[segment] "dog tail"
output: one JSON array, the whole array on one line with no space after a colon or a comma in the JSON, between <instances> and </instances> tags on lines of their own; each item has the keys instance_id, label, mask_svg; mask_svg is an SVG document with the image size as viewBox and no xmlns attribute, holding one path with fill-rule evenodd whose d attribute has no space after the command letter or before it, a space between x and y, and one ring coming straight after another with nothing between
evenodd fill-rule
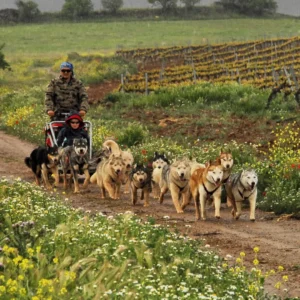
<instances>
[{"instance_id":1,"label":"dog tail","mask_svg":"<svg viewBox=\"0 0 300 300\"><path fill-rule=\"evenodd\" d=\"M32 166L32 161L30 157L26 157L24 161L28 168L31 168Z\"/></svg>"},{"instance_id":2,"label":"dog tail","mask_svg":"<svg viewBox=\"0 0 300 300\"><path fill-rule=\"evenodd\" d=\"M90 182L92 183L96 183L97 181L97 172L95 172L90 178Z\"/></svg>"},{"instance_id":3,"label":"dog tail","mask_svg":"<svg viewBox=\"0 0 300 300\"><path fill-rule=\"evenodd\" d=\"M111 153L119 155L121 152L119 145L114 141L112 140L108 140L104 142L103 145L104 148L108 148L111 152Z\"/></svg>"}]
</instances>

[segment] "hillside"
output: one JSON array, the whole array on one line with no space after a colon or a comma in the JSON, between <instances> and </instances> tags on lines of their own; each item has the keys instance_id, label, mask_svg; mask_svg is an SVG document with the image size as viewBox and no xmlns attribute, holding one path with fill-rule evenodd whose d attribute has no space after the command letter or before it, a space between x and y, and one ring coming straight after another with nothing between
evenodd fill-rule
<instances>
[{"instance_id":1,"label":"hillside","mask_svg":"<svg viewBox=\"0 0 300 300\"><path fill-rule=\"evenodd\" d=\"M300 16L300 2L297 0L277 0L278 6L278 13L295 16ZM64 0L54 0L50 1L46 0L34 0L38 4L41 11L57 11L61 10ZM124 8L144 8L151 7L147 0L124 0ZM15 0L2 0L0 3L0 9L9 8L15 8ZM99 11L100 7L100 0L92 0L94 4L94 9ZM216 1L213 0L201 0L201 5L209 5Z\"/></svg>"}]
</instances>

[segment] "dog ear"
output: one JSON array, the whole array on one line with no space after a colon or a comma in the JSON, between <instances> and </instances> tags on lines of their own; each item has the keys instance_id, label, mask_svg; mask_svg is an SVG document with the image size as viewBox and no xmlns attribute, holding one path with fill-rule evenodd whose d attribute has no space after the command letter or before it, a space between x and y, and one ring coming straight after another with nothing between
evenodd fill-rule
<instances>
[{"instance_id":1,"label":"dog ear","mask_svg":"<svg viewBox=\"0 0 300 300\"><path fill-rule=\"evenodd\" d=\"M175 161L171 164L175 167L177 167L179 163L178 161Z\"/></svg>"},{"instance_id":2,"label":"dog ear","mask_svg":"<svg viewBox=\"0 0 300 300\"><path fill-rule=\"evenodd\" d=\"M212 163L212 161L210 160L205 163L205 167L209 167Z\"/></svg>"}]
</instances>

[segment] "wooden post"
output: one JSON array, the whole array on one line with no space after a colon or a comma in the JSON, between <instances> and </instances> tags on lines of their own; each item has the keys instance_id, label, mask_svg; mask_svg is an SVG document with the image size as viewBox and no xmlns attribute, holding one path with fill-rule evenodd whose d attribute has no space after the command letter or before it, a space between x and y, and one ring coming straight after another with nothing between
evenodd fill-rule
<instances>
[{"instance_id":1,"label":"wooden post","mask_svg":"<svg viewBox=\"0 0 300 300\"><path fill-rule=\"evenodd\" d=\"M145 73L145 94L148 95L148 73Z\"/></svg>"},{"instance_id":2,"label":"wooden post","mask_svg":"<svg viewBox=\"0 0 300 300\"><path fill-rule=\"evenodd\" d=\"M124 76L125 75L121 74L121 91L123 94L124 90Z\"/></svg>"}]
</instances>

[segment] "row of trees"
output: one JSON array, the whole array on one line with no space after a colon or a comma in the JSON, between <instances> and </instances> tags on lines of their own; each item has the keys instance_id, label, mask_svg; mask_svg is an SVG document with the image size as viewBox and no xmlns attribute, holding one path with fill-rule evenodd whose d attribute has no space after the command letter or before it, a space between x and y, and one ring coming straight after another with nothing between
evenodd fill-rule
<instances>
[{"instance_id":1,"label":"row of trees","mask_svg":"<svg viewBox=\"0 0 300 300\"><path fill-rule=\"evenodd\" d=\"M248 15L262 15L268 13L275 13L277 8L277 4L275 0L220 0L215 3L225 10L227 10ZM92 0L65 0L61 13L65 17L74 19L84 17L88 17L93 13L94 9ZM17 0L16 3L18 10L18 19L22 22L28 22L33 21L38 18L41 14L37 3L32 0ZM167 13L176 10L178 4L183 4L187 11L192 11L195 6L201 2L201 0L147 0L154 7L160 7L163 13ZM115 14L124 6L123 0L99 0L102 4L103 9L111 14Z\"/></svg>"}]
</instances>

